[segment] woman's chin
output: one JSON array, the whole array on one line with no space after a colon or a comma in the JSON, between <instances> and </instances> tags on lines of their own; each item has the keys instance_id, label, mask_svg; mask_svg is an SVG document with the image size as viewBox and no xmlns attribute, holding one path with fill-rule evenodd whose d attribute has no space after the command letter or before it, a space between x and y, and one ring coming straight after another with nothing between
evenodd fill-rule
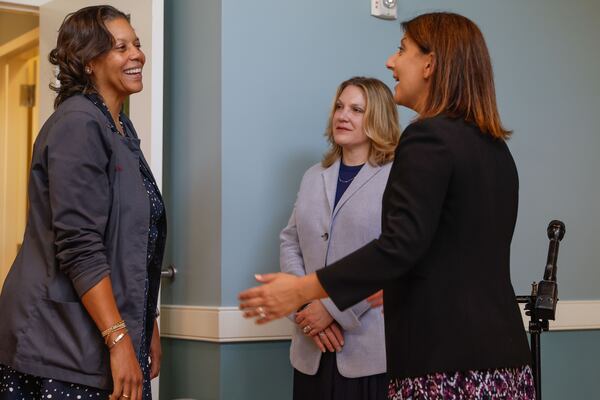
<instances>
[{"instance_id":1,"label":"woman's chin","mask_svg":"<svg viewBox=\"0 0 600 400\"><path fill-rule=\"evenodd\" d=\"M143 86L141 83L138 85L132 85L126 88L126 91L128 96L133 94L141 92L143 90Z\"/></svg>"}]
</instances>

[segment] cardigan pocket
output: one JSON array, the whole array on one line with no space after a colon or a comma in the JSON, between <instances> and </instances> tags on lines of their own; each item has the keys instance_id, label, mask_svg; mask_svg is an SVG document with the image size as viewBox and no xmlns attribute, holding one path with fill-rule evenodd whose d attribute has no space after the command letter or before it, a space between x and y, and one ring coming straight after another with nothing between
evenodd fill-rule
<instances>
[{"instance_id":1,"label":"cardigan pocket","mask_svg":"<svg viewBox=\"0 0 600 400\"><path fill-rule=\"evenodd\" d=\"M27 340L22 343L23 353L27 353L27 358L41 361L48 366L91 375L104 375L108 366L108 352L101 335L86 310L80 302L64 302L41 298L37 310L33 313L29 326L30 332L26 335Z\"/></svg>"}]
</instances>

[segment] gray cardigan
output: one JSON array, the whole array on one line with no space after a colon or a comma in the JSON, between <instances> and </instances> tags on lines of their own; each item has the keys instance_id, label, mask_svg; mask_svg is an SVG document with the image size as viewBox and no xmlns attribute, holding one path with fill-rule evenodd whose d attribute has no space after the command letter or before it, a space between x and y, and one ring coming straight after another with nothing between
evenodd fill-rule
<instances>
[{"instance_id":1,"label":"gray cardigan","mask_svg":"<svg viewBox=\"0 0 600 400\"><path fill-rule=\"evenodd\" d=\"M24 373L107 389L112 388L109 355L100 333L79 298L106 276L110 275L118 308L127 325L135 350L139 350L145 301L146 257L149 220L149 202L140 173L140 160L145 163L137 138L126 138L112 132L106 118L94 104L83 96L77 94L62 103L43 126L34 146L29 187L30 208L23 244L6 279L0 298L0 362ZM163 247L166 232L163 228L159 242ZM130 121L126 122L133 132Z\"/></svg>"},{"instance_id":2,"label":"gray cardigan","mask_svg":"<svg viewBox=\"0 0 600 400\"><path fill-rule=\"evenodd\" d=\"M381 198L389 175L391 163L381 166L364 165L340 199L335 209L333 209L340 163L339 160L327 169L317 164L308 169L302 180L293 212L286 228L281 232L280 261L281 271L300 276L311 273L336 261L379 236L381 229ZM385 373L386 365L383 315L380 308L372 310L365 299L342 313L328 297L321 302L344 331L345 344L341 352L337 353L337 366L341 375L351 378ZM305 374L314 375L318 369L321 353L312 340L302 333L297 325L290 348L290 359L294 368Z\"/></svg>"}]
</instances>

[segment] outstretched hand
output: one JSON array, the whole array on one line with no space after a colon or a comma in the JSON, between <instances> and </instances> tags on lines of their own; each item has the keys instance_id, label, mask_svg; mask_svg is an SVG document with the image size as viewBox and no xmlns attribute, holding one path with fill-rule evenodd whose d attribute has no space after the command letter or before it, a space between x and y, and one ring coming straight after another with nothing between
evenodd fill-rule
<instances>
[{"instance_id":1,"label":"outstretched hand","mask_svg":"<svg viewBox=\"0 0 600 400\"><path fill-rule=\"evenodd\" d=\"M291 313L299 308L305 301L301 295L300 284L300 278L293 275L282 273L271 273L273 274L254 275L257 281L263 283L263 285L251 288L239 293L240 309L244 311L244 318L250 318L258 317L256 321L259 325L282 317Z\"/></svg>"}]
</instances>

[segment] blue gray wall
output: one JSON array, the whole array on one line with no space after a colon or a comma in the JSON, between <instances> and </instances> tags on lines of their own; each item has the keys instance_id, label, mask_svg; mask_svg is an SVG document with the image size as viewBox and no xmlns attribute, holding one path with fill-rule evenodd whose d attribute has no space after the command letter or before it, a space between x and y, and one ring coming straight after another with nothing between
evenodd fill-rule
<instances>
[{"instance_id":1,"label":"blue gray wall","mask_svg":"<svg viewBox=\"0 0 600 400\"><path fill-rule=\"evenodd\" d=\"M222 208L222 305L236 305L237 293L253 284L253 273L277 270L279 266L279 232L287 223L302 175L309 166L319 161L326 144L323 134L332 99L338 84L344 79L360 74L375 76L392 83L391 76L384 67L385 59L397 48L400 31L397 21L382 21L369 16L369 2L355 0L282 2L262 0L258 2L223 1L222 50ZM236 251L228 251L229 246L235 246Z\"/></svg>"},{"instance_id":2,"label":"blue gray wall","mask_svg":"<svg viewBox=\"0 0 600 400\"><path fill-rule=\"evenodd\" d=\"M356 74L375 76L393 86L390 73L384 69L385 58L396 49L401 33L398 21L382 21L369 16L369 0L305 0L300 2L221 0L167 0L166 9L165 189L170 213L169 259L182 271L175 284L163 288L163 302L168 304L236 306L236 293L253 284L253 274L278 269L278 233L287 221L301 176L307 167L318 161L326 146L322 135L334 90L340 81ZM519 219L513 245L512 274L516 292L527 294L530 282L541 278L547 250L546 225L550 219L560 218L568 225L559 260L559 283L561 299L600 299L600 271L595 253L600 244L600 181L599 174L600 129L595 122L600 109L600 55L595 50L600 33L600 3L589 0L484 1L480 0L447 1L409 0L399 3L399 20L407 19L422 12L441 9L459 12L477 21L486 37L494 63L499 106L505 125L516 132L509 144L515 157L521 178ZM291 372L287 359L287 343L215 344L166 339L161 398L240 399L291 399ZM591 398L600 370L595 361L600 358L600 331L543 334L544 399ZM402 126L409 124L411 113L401 109ZM268 387L255 383L269 381Z\"/></svg>"},{"instance_id":3,"label":"blue gray wall","mask_svg":"<svg viewBox=\"0 0 600 400\"><path fill-rule=\"evenodd\" d=\"M166 261L179 267L179 277L171 284L163 286L162 301L166 304L220 305L221 292L221 146L221 6L219 1L166 1L165 6L165 75L164 122L165 126L164 183L165 200L168 204L169 236Z\"/></svg>"}]
</instances>

